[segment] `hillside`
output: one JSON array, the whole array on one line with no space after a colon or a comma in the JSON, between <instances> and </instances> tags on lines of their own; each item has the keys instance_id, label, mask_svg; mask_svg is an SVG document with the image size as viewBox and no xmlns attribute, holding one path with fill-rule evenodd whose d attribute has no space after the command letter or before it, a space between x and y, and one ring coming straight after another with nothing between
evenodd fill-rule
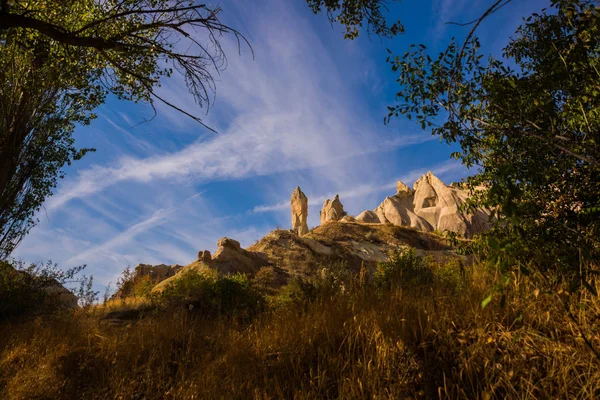
<instances>
[{"instance_id":1,"label":"hillside","mask_svg":"<svg viewBox=\"0 0 600 400\"><path fill-rule=\"evenodd\" d=\"M479 209L474 215L462 211L460 207L468 197L467 192L461 188L447 186L429 171L416 181L412 190L399 180L396 194L385 199L371 214L364 212L355 218L347 215L338 195L332 200L326 200L320 215L322 224L309 231L306 225L308 198L299 187L294 190L290 200L292 223L292 230L275 230L244 250L235 239L223 238L217 243L218 248L214 255L207 250L198 251L198 259L185 266L176 265L168 266L163 264L156 266L141 264L136 267L132 280L149 279L161 289L188 271L214 270L220 273L242 273L254 276L262 267L272 267L277 277L273 282L276 287L284 285L292 277L308 277L321 266L342 262L350 271L358 272L362 265L372 268L379 262L385 261L391 251L399 247L414 248L419 256L431 256L440 261L457 256L447 241L432 231L440 229L454 232L462 236L470 236L485 229L489 224L489 215ZM116 297L128 296L128 291L120 291Z\"/></svg>"}]
</instances>

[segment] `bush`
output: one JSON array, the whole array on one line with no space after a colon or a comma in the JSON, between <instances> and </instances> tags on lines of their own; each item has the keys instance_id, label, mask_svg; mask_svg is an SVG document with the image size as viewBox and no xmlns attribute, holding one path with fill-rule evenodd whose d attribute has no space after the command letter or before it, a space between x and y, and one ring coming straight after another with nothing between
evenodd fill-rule
<instances>
[{"instance_id":1,"label":"bush","mask_svg":"<svg viewBox=\"0 0 600 400\"><path fill-rule=\"evenodd\" d=\"M64 271L60 270L57 265L49 261L45 263L33 264L26 267L24 263L17 261L10 262L6 261L0 261L0 319L8 319L31 316L56 311L62 308L76 306L76 295L67 291L62 285L75 282L82 284L77 291L80 299L90 299L90 293L96 293L91 290L91 278L86 277L75 279L76 275L83 270L85 265Z\"/></svg>"},{"instance_id":2,"label":"bush","mask_svg":"<svg viewBox=\"0 0 600 400\"><path fill-rule=\"evenodd\" d=\"M315 301L318 296L318 290L315 284L314 280L295 276L290 279L287 285L283 286L275 297L272 298L271 305L274 308L291 305L291 306L302 307L307 303Z\"/></svg>"},{"instance_id":3,"label":"bush","mask_svg":"<svg viewBox=\"0 0 600 400\"><path fill-rule=\"evenodd\" d=\"M170 308L185 307L192 311L208 316L233 316L243 318L250 318L264 309L265 303L264 297L251 283L245 274L221 275L214 271L189 271L184 273L177 279L167 285L160 293L156 294L153 298L161 307Z\"/></svg>"},{"instance_id":4,"label":"bush","mask_svg":"<svg viewBox=\"0 0 600 400\"><path fill-rule=\"evenodd\" d=\"M453 294L459 294L465 292L468 286L469 280L467 276L467 272L460 258L452 258L442 263L435 263L434 275L439 287L443 288L449 291Z\"/></svg>"},{"instance_id":5,"label":"bush","mask_svg":"<svg viewBox=\"0 0 600 400\"><path fill-rule=\"evenodd\" d=\"M427 262L421 257L416 256L414 248L407 249L399 247L391 253L387 261L378 263L374 276L374 282L377 287L384 287L388 288L395 285L403 287L414 286L420 286L430 284L434 281L434 275Z\"/></svg>"},{"instance_id":6,"label":"bush","mask_svg":"<svg viewBox=\"0 0 600 400\"><path fill-rule=\"evenodd\" d=\"M151 293L152 289L156 284L149 276L144 276L132 285L132 290L135 296L143 299L147 299L151 297Z\"/></svg>"}]
</instances>

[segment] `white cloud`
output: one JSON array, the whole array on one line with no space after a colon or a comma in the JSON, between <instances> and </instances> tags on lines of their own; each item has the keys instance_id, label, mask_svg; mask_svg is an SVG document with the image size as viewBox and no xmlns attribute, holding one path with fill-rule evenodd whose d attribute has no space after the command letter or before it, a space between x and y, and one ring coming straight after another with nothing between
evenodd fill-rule
<instances>
[{"instance_id":1,"label":"white cloud","mask_svg":"<svg viewBox=\"0 0 600 400\"><path fill-rule=\"evenodd\" d=\"M229 67L217 80L217 100L204 122L220 131L216 135L208 133L186 117L158 104L159 116L153 121L130 129L131 121L137 121L149 110L131 105L129 114L115 106L106 113L105 127L125 135L120 141L111 142L117 135L96 138L102 145L120 147L121 159L100 158L105 149L94 143L88 144L98 148L95 166L76 167L46 204L50 220L33 230L17 252L25 259L48 253L64 267L86 262L101 284L113 279L123 267L140 263L187 263L203 248L213 249L218 238L229 235L247 246L278 224L287 224L288 201L273 202L299 183L317 195L309 195L311 205L320 207L326 197L332 197L338 189L342 197L357 200L354 207L372 208L380 192L393 189L396 183L389 183L394 169L402 169L402 163L395 164L394 151L404 146L408 165L433 164L434 173L440 173L439 159L427 160L410 153L412 149L437 138L422 132L396 132L381 123L382 115L373 116L365 99L349 82L366 79L364 74L358 75L363 63L370 69L368 79L378 82L367 53L357 42L344 42L353 52L340 52L337 60L308 20L290 10L287 2L273 1L259 8L252 2L231 2L246 25L256 56L254 62L247 51L240 57L230 50ZM174 103L192 111L194 107L181 80L168 80L160 93ZM417 178L406 174L398 178L409 181ZM341 40L339 32L330 32Z\"/></svg>"},{"instance_id":2,"label":"white cloud","mask_svg":"<svg viewBox=\"0 0 600 400\"><path fill-rule=\"evenodd\" d=\"M156 226L166 222L168 215L173 210L165 210L161 209L156 211L154 214L140 222L134 224L115 236L103 243L89 248L73 257L70 258L64 263L69 265L73 264L84 263L93 257L100 253L106 255L113 253L116 247L127 243L138 235Z\"/></svg>"}]
</instances>

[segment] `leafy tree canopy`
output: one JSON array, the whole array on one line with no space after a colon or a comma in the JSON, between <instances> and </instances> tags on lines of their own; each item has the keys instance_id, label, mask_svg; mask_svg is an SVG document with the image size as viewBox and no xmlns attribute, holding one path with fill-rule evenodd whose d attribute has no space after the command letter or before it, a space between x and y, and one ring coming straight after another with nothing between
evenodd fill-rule
<instances>
[{"instance_id":1,"label":"leafy tree canopy","mask_svg":"<svg viewBox=\"0 0 600 400\"><path fill-rule=\"evenodd\" d=\"M397 104L390 106L387 121L402 114L415 119L421 126L444 138L449 143L458 142L462 150L452 155L479 172L468 180L471 188L485 188L476 192L471 204L491 208L498 222L489 243L503 255L503 266L535 267L545 270L555 270L581 280L586 266L591 267L600 257L600 216L598 212L600 185L600 12L595 1L579 0L554 0L551 8L526 19L504 50L502 59L484 58L474 31L484 18L506 2L498 1L479 19L462 45L454 41L438 57L431 57L423 45L413 46L403 56L389 57L393 70L398 72Z\"/></svg>"},{"instance_id":2,"label":"leafy tree canopy","mask_svg":"<svg viewBox=\"0 0 600 400\"><path fill-rule=\"evenodd\" d=\"M363 25L366 24L366 29L368 33L374 33L379 36L388 38L404 32L404 28L400 21L394 22L390 26L386 20L385 13L387 9L388 0L306 0L309 6L315 14L325 11L330 21L343 25L346 29L344 37L348 39L353 39L358 36ZM401 0L391 0L391 2L398 2Z\"/></svg>"},{"instance_id":3,"label":"leafy tree canopy","mask_svg":"<svg viewBox=\"0 0 600 400\"><path fill-rule=\"evenodd\" d=\"M169 102L155 92L162 79L180 73L198 105L209 106L215 88L212 74L226 67L225 54L219 41L224 34L231 34L239 43L246 41L236 30L221 23L219 19L220 8L183 0L162 1L154 0L0 0L0 260L7 257L35 222L34 215L62 176L62 166L82 157L89 149L76 149L72 135L76 124L88 125L94 117L93 109L104 102L109 93L120 99L145 102L153 106L155 101L163 102L201 123L201 119Z\"/></svg>"}]
</instances>

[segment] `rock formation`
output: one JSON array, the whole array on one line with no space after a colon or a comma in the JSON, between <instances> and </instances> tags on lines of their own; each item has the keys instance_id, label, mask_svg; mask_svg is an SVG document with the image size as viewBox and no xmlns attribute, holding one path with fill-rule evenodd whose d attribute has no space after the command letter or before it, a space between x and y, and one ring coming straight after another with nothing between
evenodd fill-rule
<instances>
[{"instance_id":1,"label":"rock formation","mask_svg":"<svg viewBox=\"0 0 600 400\"><path fill-rule=\"evenodd\" d=\"M339 199L339 195L336 195L333 201L328 199L325 201L320 214L320 219L321 225L329 221L338 221L342 219L346 214L344 211L343 206Z\"/></svg>"},{"instance_id":2,"label":"rock formation","mask_svg":"<svg viewBox=\"0 0 600 400\"><path fill-rule=\"evenodd\" d=\"M134 270L134 279L139 279L144 277L148 277L154 282L161 281L176 274L184 266L176 264L172 265L161 264L157 265L143 264L138 264Z\"/></svg>"},{"instance_id":3,"label":"rock formation","mask_svg":"<svg viewBox=\"0 0 600 400\"><path fill-rule=\"evenodd\" d=\"M290 201L291 205L292 223L292 229L300 236L305 235L308 231L307 221L308 209L308 200L305 194L301 190L298 186L292 193Z\"/></svg>"},{"instance_id":4,"label":"rock formation","mask_svg":"<svg viewBox=\"0 0 600 400\"><path fill-rule=\"evenodd\" d=\"M270 265L267 255L259 252L250 251L243 249L238 241L225 237L217 242L218 248L212 257L208 250L199 251L197 260L181 268L175 275L161 281L151 290L154 292L161 292L167 285L180 279L190 272L198 272L217 271L223 274L230 274L241 273L253 275L262 267Z\"/></svg>"},{"instance_id":5,"label":"rock formation","mask_svg":"<svg viewBox=\"0 0 600 400\"><path fill-rule=\"evenodd\" d=\"M357 222L370 223L381 223L380 219L379 218L375 212L370 210L366 210L362 212L356 217Z\"/></svg>"},{"instance_id":6,"label":"rock formation","mask_svg":"<svg viewBox=\"0 0 600 400\"><path fill-rule=\"evenodd\" d=\"M239 272L246 273L254 273L263 266L268 265L268 259L263 253L251 252L243 249L238 241L226 237L219 240L217 244L219 246L213 257L209 265L215 269L222 273L235 273Z\"/></svg>"},{"instance_id":7,"label":"rock formation","mask_svg":"<svg viewBox=\"0 0 600 400\"><path fill-rule=\"evenodd\" d=\"M468 192L460 185L447 186L438 178L429 171L414 183L412 190L400 180L397 185L397 192L394 196L388 197L373 211L364 211L356 218L359 222L368 223L389 223L399 226L409 226L427 232L435 230L455 232L465 237L471 237L475 234L489 228L489 213L484 210L478 210L473 214L468 214L460 209L461 205L468 199Z\"/></svg>"},{"instance_id":8,"label":"rock formation","mask_svg":"<svg viewBox=\"0 0 600 400\"><path fill-rule=\"evenodd\" d=\"M64 286L54 279L48 285L43 288L46 294L53 300L57 302L59 306L65 308L69 309L73 309L78 307L78 299L76 295L71 291L65 288Z\"/></svg>"}]
</instances>

